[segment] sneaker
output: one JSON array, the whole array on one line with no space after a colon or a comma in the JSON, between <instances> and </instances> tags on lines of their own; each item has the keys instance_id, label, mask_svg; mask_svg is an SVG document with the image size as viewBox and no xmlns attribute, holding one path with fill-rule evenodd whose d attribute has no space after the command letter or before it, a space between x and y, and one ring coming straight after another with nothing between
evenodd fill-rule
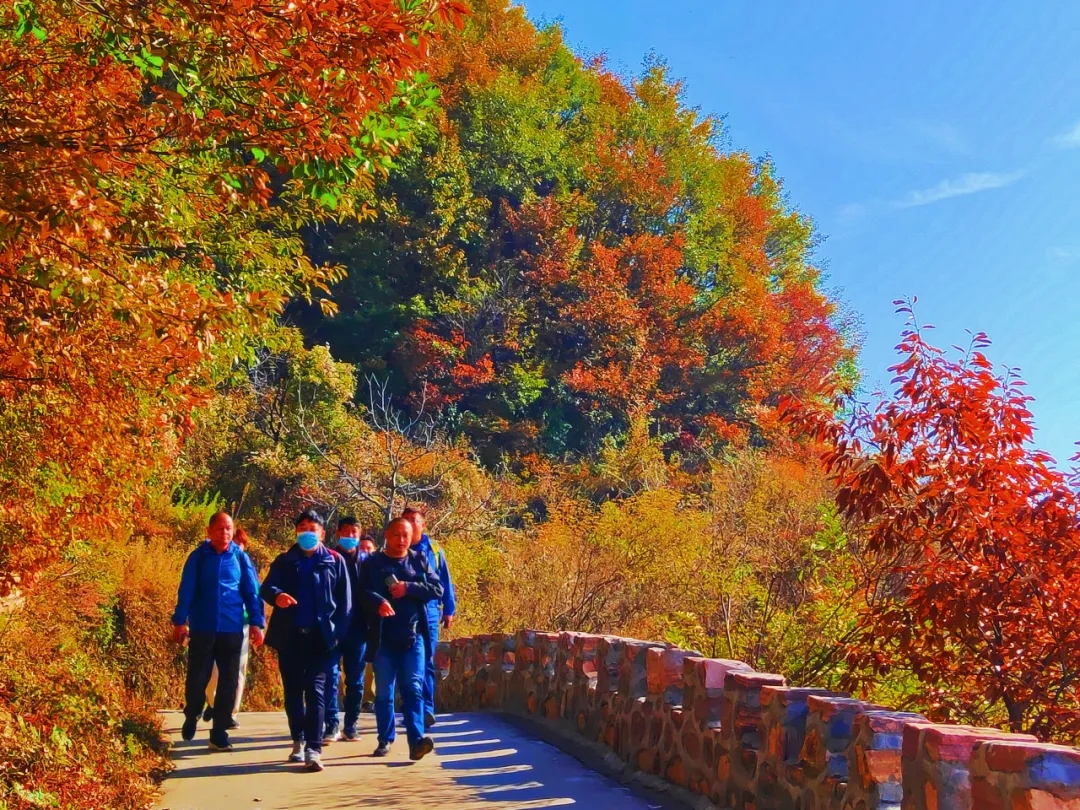
<instances>
[{"instance_id":1,"label":"sneaker","mask_svg":"<svg viewBox=\"0 0 1080 810\"><path fill-rule=\"evenodd\" d=\"M234 715L230 720L226 727L230 730L236 729L240 727L240 725L236 717Z\"/></svg>"},{"instance_id":2,"label":"sneaker","mask_svg":"<svg viewBox=\"0 0 1080 810\"><path fill-rule=\"evenodd\" d=\"M388 756L390 749L390 744L383 742L379 742L378 746L373 753L372 756L377 757L384 757Z\"/></svg>"},{"instance_id":3,"label":"sneaker","mask_svg":"<svg viewBox=\"0 0 1080 810\"><path fill-rule=\"evenodd\" d=\"M292 749L287 761L290 762L301 763L305 761L304 755L305 751L305 744L302 740L298 742L294 742Z\"/></svg>"},{"instance_id":4,"label":"sneaker","mask_svg":"<svg viewBox=\"0 0 1080 810\"><path fill-rule=\"evenodd\" d=\"M364 713L374 713L374 706L372 702L368 701L369 702L363 702L361 706L361 711Z\"/></svg>"},{"instance_id":5,"label":"sneaker","mask_svg":"<svg viewBox=\"0 0 1080 810\"><path fill-rule=\"evenodd\" d=\"M212 705L208 704L205 709L202 715L202 720L205 722L212 722L213 718L213 709Z\"/></svg>"},{"instance_id":6,"label":"sneaker","mask_svg":"<svg viewBox=\"0 0 1080 810\"><path fill-rule=\"evenodd\" d=\"M209 750L213 752L230 752L234 750L233 744L227 740L223 743L219 744L211 740L208 745Z\"/></svg>"},{"instance_id":7,"label":"sneaker","mask_svg":"<svg viewBox=\"0 0 1080 810\"><path fill-rule=\"evenodd\" d=\"M324 767L321 761L321 752L309 749L307 749L305 756L307 770L314 772L320 772L324 770Z\"/></svg>"},{"instance_id":8,"label":"sneaker","mask_svg":"<svg viewBox=\"0 0 1080 810\"><path fill-rule=\"evenodd\" d=\"M342 739L342 735L340 730L336 728L332 730L327 730L324 735L323 744L327 744L338 741Z\"/></svg>"},{"instance_id":9,"label":"sneaker","mask_svg":"<svg viewBox=\"0 0 1080 810\"><path fill-rule=\"evenodd\" d=\"M409 758L413 761L418 761L434 750L434 741L429 737L423 737L414 745L410 746L410 751Z\"/></svg>"},{"instance_id":10,"label":"sneaker","mask_svg":"<svg viewBox=\"0 0 1080 810\"><path fill-rule=\"evenodd\" d=\"M185 718L181 731L181 736L184 741L189 741L194 738L197 728L199 716Z\"/></svg>"},{"instance_id":11,"label":"sneaker","mask_svg":"<svg viewBox=\"0 0 1080 810\"><path fill-rule=\"evenodd\" d=\"M360 733L355 729L346 729L344 732L344 741L359 741L361 737Z\"/></svg>"},{"instance_id":12,"label":"sneaker","mask_svg":"<svg viewBox=\"0 0 1080 810\"><path fill-rule=\"evenodd\" d=\"M436 716L430 712L425 712L425 731L429 730L436 725Z\"/></svg>"}]
</instances>

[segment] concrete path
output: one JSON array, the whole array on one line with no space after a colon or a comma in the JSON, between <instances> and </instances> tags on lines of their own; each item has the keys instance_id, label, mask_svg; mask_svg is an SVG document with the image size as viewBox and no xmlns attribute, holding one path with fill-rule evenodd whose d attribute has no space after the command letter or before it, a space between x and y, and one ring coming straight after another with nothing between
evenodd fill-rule
<instances>
[{"instance_id":1,"label":"concrete path","mask_svg":"<svg viewBox=\"0 0 1080 810\"><path fill-rule=\"evenodd\" d=\"M283 713L245 713L240 716L241 727L232 733L235 752L214 754L207 750L208 724L201 723L195 741L181 742L179 734L182 717L179 713L165 713L165 724L174 743L173 754L176 769L163 784L163 795L157 806L161 810L338 810L364 808L451 810L535 810L576 805L591 810L644 810L653 806L621 785L586 768L575 759L492 716L480 714L442 715L432 734L437 750L419 763L409 763L404 731L399 728L397 741L386 760L370 757L376 745L373 715L361 717L361 742L337 742L324 748L322 773L303 772L302 766L285 762L291 746Z\"/></svg>"}]
</instances>

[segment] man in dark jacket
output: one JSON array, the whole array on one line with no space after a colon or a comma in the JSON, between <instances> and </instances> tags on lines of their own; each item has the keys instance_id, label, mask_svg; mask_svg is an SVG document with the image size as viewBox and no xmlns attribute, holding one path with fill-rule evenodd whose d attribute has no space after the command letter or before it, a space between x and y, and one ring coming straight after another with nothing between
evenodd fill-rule
<instances>
[{"instance_id":1,"label":"man in dark jacket","mask_svg":"<svg viewBox=\"0 0 1080 810\"><path fill-rule=\"evenodd\" d=\"M338 688L340 672L344 672L345 695L344 700L344 738L350 742L361 739L356 727L359 718L362 696L368 628L360 593L358 580L361 564L375 549L374 541L369 534L361 537L358 521L353 517L343 517L337 524L337 552L344 558L353 596L348 631L340 648L340 655L334 657L328 678L325 742L341 739L338 714Z\"/></svg>"},{"instance_id":2,"label":"man in dark jacket","mask_svg":"<svg viewBox=\"0 0 1080 810\"><path fill-rule=\"evenodd\" d=\"M212 751L232 750L227 731L233 711L237 687L246 611L251 642L255 647L263 642L264 610L258 597L259 585L254 567L246 553L232 541L234 526L230 515L219 511L211 517L207 530L208 538L192 551L184 564L176 606L172 618L174 639L179 643L189 637L185 716L182 733L183 740L193 739L205 700L205 693L215 662L220 674L209 746Z\"/></svg>"},{"instance_id":3,"label":"man in dark jacket","mask_svg":"<svg viewBox=\"0 0 1080 810\"><path fill-rule=\"evenodd\" d=\"M305 511L295 521L297 542L286 552L278 556L271 565L260 592L263 599L274 607L266 640L267 645L277 650L285 698L285 707L293 743L289 762L306 762L309 770L320 771L325 718L327 677L331 663L347 633L351 602L351 591L344 559L322 545L325 532L323 518L315 511Z\"/></svg>"},{"instance_id":4,"label":"man in dark jacket","mask_svg":"<svg viewBox=\"0 0 1080 810\"><path fill-rule=\"evenodd\" d=\"M410 760L418 760L434 749L433 739L424 735L423 685L427 642L426 603L441 598L442 586L423 553L410 549L413 525L402 517L389 522L384 532L385 546L365 561L360 571L361 591L374 629L369 638L369 659L373 662L376 689L375 706L378 740L374 756L386 756L395 737L394 698L396 684L400 690L404 709L403 716L410 748Z\"/></svg>"},{"instance_id":5,"label":"man in dark jacket","mask_svg":"<svg viewBox=\"0 0 1080 810\"><path fill-rule=\"evenodd\" d=\"M428 627L428 644L425 665L424 697L425 707L425 728L431 728L436 722L434 697L436 680L435 654L439 638L440 627L450 630L456 611L455 589L449 572L445 554L426 534L426 508L422 505L407 507L401 515L413 524L412 548L423 553L439 579L443 589L442 597L427 603L426 612Z\"/></svg>"}]
</instances>

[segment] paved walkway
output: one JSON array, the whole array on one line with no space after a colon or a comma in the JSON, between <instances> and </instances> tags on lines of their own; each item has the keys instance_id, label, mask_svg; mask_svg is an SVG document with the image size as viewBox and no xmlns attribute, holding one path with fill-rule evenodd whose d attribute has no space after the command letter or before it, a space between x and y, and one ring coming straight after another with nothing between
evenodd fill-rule
<instances>
[{"instance_id":1,"label":"paved walkway","mask_svg":"<svg viewBox=\"0 0 1080 810\"><path fill-rule=\"evenodd\" d=\"M208 724L201 723L195 741L183 742L178 735L183 716L177 713L165 714L166 726L174 743L173 756L176 768L164 784L159 810L339 810L361 808L456 810L529 810L577 805L590 810L645 810L652 806L614 781L589 770L567 754L523 734L517 728L486 714L442 715L433 733L437 751L418 763L409 763L403 729L388 759L371 758L375 742L372 714L361 716L361 742L338 742L324 748L324 772L306 773L301 766L284 762L291 748L283 713L245 713L240 716L241 727L232 733L235 752L214 754L207 750Z\"/></svg>"}]
</instances>

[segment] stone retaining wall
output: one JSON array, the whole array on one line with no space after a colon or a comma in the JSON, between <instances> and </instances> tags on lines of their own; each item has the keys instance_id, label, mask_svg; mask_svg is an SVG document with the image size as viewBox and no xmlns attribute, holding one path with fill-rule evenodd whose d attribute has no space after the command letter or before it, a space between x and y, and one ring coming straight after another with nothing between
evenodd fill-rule
<instances>
[{"instance_id":1,"label":"stone retaining wall","mask_svg":"<svg viewBox=\"0 0 1080 810\"><path fill-rule=\"evenodd\" d=\"M788 686L782 675L756 672L742 662L707 658L663 644L606 636L525 630L512 634L491 634L439 643L437 660L441 675L436 700L443 711L497 710L535 718L610 749L630 768L658 776L709 799L716 807L740 810L1080 810L1080 750L1037 742L1033 737L987 729L932 724L917 714L894 712L828 690Z\"/></svg>"}]
</instances>

